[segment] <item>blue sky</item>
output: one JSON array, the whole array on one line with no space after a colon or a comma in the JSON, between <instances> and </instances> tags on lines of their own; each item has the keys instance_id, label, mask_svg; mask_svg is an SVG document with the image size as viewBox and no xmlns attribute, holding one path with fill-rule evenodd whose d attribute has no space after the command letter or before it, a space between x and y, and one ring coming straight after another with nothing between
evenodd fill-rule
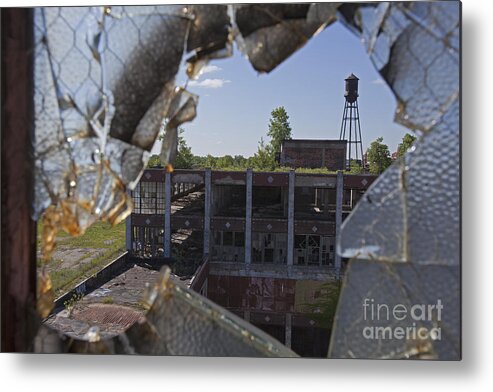
<instances>
[{"instance_id":1,"label":"blue sky","mask_svg":"<svg viewBox=\"0 0 493 392\"><path fill-rule=\"evenodd\" d=\"M236 48L232 58L213 61L199 78L189 84L188 90L199 95L198 115L193 122L184 124L186 141L196 155L252 155L256 150L261 137L268 140L266 136L271 111L277 106L284 106L289 116L294 138L338 139L339 135L344 104L344 80L351 72L359 77L359 104L363 146L364 150L380 135L393 153L407 130L393 121L396 103L390 90L379 76L358 38L339 23L335 23L324 30L269 74L258 74ZM176 80L182 86L186 80L183 70ZM159 151L155 145L153 152Z\"/></svg>"}]
</instances>

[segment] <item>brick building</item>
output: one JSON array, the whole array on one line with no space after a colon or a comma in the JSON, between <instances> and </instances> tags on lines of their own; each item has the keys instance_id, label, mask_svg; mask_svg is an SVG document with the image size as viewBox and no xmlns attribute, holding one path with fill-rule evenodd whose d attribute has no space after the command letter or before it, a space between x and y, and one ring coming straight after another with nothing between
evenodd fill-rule
<instances>
[{"instance_id":1,"label":"brick building","mask_svg":"<svg viewBox=\"0 0 493 392\"><path fill-rule=\"evenodd\" d=\"M289 140L284 140L281 147L280 162L281 166L296 168L300 167L307 168L320 168L324 167L331 171L345 170L346 161L345 161L347 145L347 140L325 140L303 139L293 139Z\"/></svg>"}]
</instances>

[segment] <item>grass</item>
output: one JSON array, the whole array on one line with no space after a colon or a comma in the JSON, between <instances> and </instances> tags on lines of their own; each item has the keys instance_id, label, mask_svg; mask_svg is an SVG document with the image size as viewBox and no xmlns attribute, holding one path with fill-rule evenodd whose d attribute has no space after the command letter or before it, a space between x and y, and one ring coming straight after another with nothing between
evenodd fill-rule
<instances>
[{"instance_id":1,"label":"grass","mask_svg":"<svg viewBox=\"0 0 493 392\"><path fill-rule=\"evenodd\" d=\"M125 221L112 228L108 223L98 222L87 229L84 235L77 237L72 237L64 232L59 232L57 236L57 248L69 249L89 249L82 257L74 262L77 267L69 268L60 268L64 260L52 259L48 265L56 297L74 287L79 283L91 276L115 258L125 251ZM38 250L41 246L42 223L38 222ZM38 267L42 262L38 260ZM98 251L93 251L93 249L98 249Z\"/></svg>"},{"instance_id":2,"label":"grass","mask_svg":"<svg viewBox=\"0 0 493 392\"><path fill-rule=\"evenodd\" d=\"M333 171L329 170L325 167L317 168L307 168L299 167L294 169L297 173L304 174L302 173L311 174L337 174L337 171ZM273 169L257 168L251 168L255 172L289 172L294 168L281 166ZM230 166L228 167L224 167L212 168L213 171L239 171L243 172L247 170L247 167ZM361 174L352 170L344 173L349 174Z\"/></svg>"},{"instance_id":3,"label":"grass","mask_svg":"<svg viewBox=\"0 0 493 392\"><path fill-rule=\"evenodd\" d=\"M105 296L102 300L102 303L105 304L113 304L114 302L113 298L110 296L106 297Z\"/></svg>"},{"instance_id":4,"label":"grass","mask_svg":"<svg viewBox=\"0 0 493 392\"><path fill-rule=\"evenodd\" d=\"M110 249L99 256L93 259L88 263L78 265L77 268L70 268L54 270L50 274L55 292L55 295L58 296L71 289L84 280L88 278L101 269L107 264L125 251L124 246L123 246L113 250Z\"/></svg>"},{"instance_id":5,"label":"grass","mask_svg":"<svg viewBox=\"0 0 493 392\"><path fill-rule=\"evenodd\" d=\"M77 237L72 237L63 231L59 231L57 235L57 243L72 248L107 248L109 245L104 242L111 241L120 238L124 241L125 235L125 222L122 222L116 226L112 227L110 224L103 222L96 222L86 230L84 235ZM38 220L37 227L37 231L38 249L41 245L42 222Z\"/></svg>"}]
</instances>

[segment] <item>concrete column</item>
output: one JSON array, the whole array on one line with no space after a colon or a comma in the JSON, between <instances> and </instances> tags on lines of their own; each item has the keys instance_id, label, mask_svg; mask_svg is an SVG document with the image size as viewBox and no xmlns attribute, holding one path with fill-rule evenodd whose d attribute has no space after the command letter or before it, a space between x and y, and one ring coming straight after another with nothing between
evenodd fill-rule
<instances>
[{"instance_id":1,"label":"concrete column","mask_svg":"<svg viewBox=\"0 0 493 392\"><path fill-rule=\"evenodd\" d=\"M152 256L155 257L157 253L156 250L156 239L155 232L152 232L152 236L151 249Z\"/></svg>"},{"instance_id":2,"label":"concrete column","mask_svg":"<svg viewBox=\"0 0 493 392\"><path fill-rule=\"evenodd\" d=\"M293 265L294 261L294 208L295 182L296 178L294 169L289 172L288 195L288 220L287 243L287 265Z\"/></svg>"},{"instance_id":3,"label":"concrete column","mask_svg":"<svg viewBox=\"0 0 493 392\"><path fill-rule=\"evenodd\" d=\"M283 211L283 217L286 217L287 219L288 213L288 193L287 189L282 188L282 193Z\"/></svg>"},{"instance_id":4,"label":"concrete column","mask_svg":"<svg viewBox=\"0 0 493 392\"><path fill-rule=\"evenodd\" d=\"M250 317L251 315L250 310L245 310L244 313L244 320L248 322L250 322Z\"/></svg>"},{"instance_id":5,"label":"concrete column","mask_svg":"<svg viewBox=\"0 0 493 392\"><path fill-rule=\"evenodd\" d=\"M247 169L246 174L246 203L245 226L245 263L250 265L251 261L252 239L252 209L253 187L253 173L252 169Z\"/></svg>"},{"instance_id":6,"label":"concrete column","mask_svg":"<svg viewBox=\"0 0 493 392\"><path fill-rule=\"evenodd\" d=\"M329 189L325 188L323 190L323 201L324 215L327 219L330 215L329 206Z\"/></svg>"},{"instance_id":7,"label":"concrete column","mask_svg":"<svg viewBox=\"0 0 493 392\"><path fill-rule=\"evenodd\" d=\"M126 244L126 250L130 252L133 248L132 243L132 231L131 218L132 214L130 214L126 219Z\"/></svg>"},{"instance_id":8,"label":"concrete column","mask_svg":"<svg viewBox=\"0 0 493 392\"><path fill-rule=\"evenodd\" d=\"M205 170L204 177L205 198L204 213L204 224L203 235L204 233L203 242L203 255L205 256L210 253L210 235L211 213L211 198L212 194L211 177L211 169L209 168Z\"/></svg>"},{"instance_id":9,"label":"concrete column","mask_svg":"<svg viewBox=\"0 0 493 392\"><path fill-rule=\"evenodd\" d=\"M292 332L292 315L289 313L286 314L285 334L285 346L288 346L286 347L291 348Z\"/></svg>"},{"instance_id":10,"label":"concrete column","mask_svg":"<svg viewBox=\"0 0 493 392\"><path fill-rule=\"evenodd\" d=\"M339 242L342 220L342 212L343 196L344 180L342 171L337 171L336 192L336 213L335 220L336 242L335 263L336 275L337 279L340 275L341 263L341 258L337 251L337 245Z\"/></svg>"},{"instance_id":11,"label":"concrete column","mask_svg":"<svg viewBox=\"0 0 493 392\"><path fill-rule=\"evenodd\" d=\"M171 200L172 192L171 173L166 171L165 176L165 184L164 182L165 190L165 202L164 225L164 257L171 258Z\"/></svg>"}]
</instances>

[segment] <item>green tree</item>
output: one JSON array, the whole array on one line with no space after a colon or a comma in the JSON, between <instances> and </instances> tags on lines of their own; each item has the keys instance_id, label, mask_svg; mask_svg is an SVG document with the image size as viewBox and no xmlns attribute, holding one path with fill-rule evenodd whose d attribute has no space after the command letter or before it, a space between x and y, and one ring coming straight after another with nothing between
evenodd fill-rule
<instances>
[{"instance_id":1,"label":"green tree","mask_svg":"<svg viewBox=\"0 0 493 392\"><path fill-rule=\"evenodd\" d=\"M248 159L241 155L235 155L233 159L234 159L234 166L240 168L246 168L248 164Z\"/></svg>"},{"instance_id":2,"label":"green tree","mask_svg":"<svg viewBox=\"0 0 493 392\"><path fill-rule=\"evenodd\" d=\"M400 157L404 155L407 151L414 143L416 141L416 137L408 133L405 134L403 138L401 144L399 144L397 152L397 157Z\"/></svg>"},{"instance_id":3,"label":"green tree","mask_svg":"<svg viewBox=\"0 0 493 392\"><path fill-rule=\"evenodd\" d=\"M274 156L271 145L266 145L262 137L259 143L258 149L254 156L250 158L248 163L253 169L271 171L276 169L277 163Z\"/></svg>"},{"instance_id":4,"label":"green tree","mask_svg":"<svg viewBox=\"0 0 493 392\"><path fill-rule=\"evenodd\" d=\"M214 169L217 167L217 158L209 154L205 157L204 166L205 168L209 168Z\"/></svg>"},{"instance_id":5,"label":"green tree","mask_svg":"<svg viewBox=\"0 0 493 392\"><path fill-rule=\"evenodd\" d=\"M283 140L290 140L292 137L291 133L292 129L291 129L289 121L289 117L284 107L281 106L276 108L271 112L271 116L269 124L269 129L267 134L271 139L270 144L272 148L272 152L275 156L280 153L281 149L281 145Z\"/></svg>"},{"instance_id":6,"label":"green tree","mask_svg":"<svg viewBox=\"0 0 493 392\"><path fill-rule=\"evenodd\" d=\"M151 168L152 167L160 167L161 165L160 156L156 154L152 154L154 155L151 155L148 161L147 167Z\"/></svg>"},{"instance_id":7,"label":"green tree","mask_svg":"<svg viewBox=\"0 0 493 392\"><path fill-rule=\"evenodd\" d=\"M194 156L194 168L197 168L202 169L207 167L206 164L206 157L200 156Z\"/></svg>"},{"instance_id":8,"label":"green tree","mask_svg":"<svg viewBox=\"0 0 493 392\"><path fill-rule=\"evenodd\" d=\"M187 144L185 138L183 137L184 129L180 128L179 129L178 146L178 150L174 166L177 169L192 169L194 166L194 156L191 149Z\"/></svg>"},{"instance_id":9,"label":"green tree","mask_svg":"<svg viewBox=\"0 0 493 392\"><path fill-rule=\"evenodd\" d=\"M192 152L191 147L188 146L185 139L183 135L185 131L183 128L179 127L178 130L178 140L177 153L173 167L177 169L193 169L196 159ZM158 166L161 165L160 160L158 165L155 164L155 159L153 159L154 155L150 157L153 161L154 166ZM158 140L163 140L165 134L160 134ZM149 168L151 166L148 164Z\"/></svg>"},{"instance_id":10,"label":"green tree","mask_svg":"<svg viewBox=\"0 0 493 392\"><path fill-rule=\"evenodd\" d=\"M349 169L350 174L362 174L364 171L362 167L360 165L355 159L351 159L350 164L350 171Z\"/></svg>"},{"instance_id":11,"label":"green tree","mask_svg":"<svg viewBox=\"0 0 493 392\"><path fill-rule=\"evenodd\" d=\"M381 174L386 168L390 166L391 162L391 158L388 146L385 144L383 144L383 137L376 138L376 140L372 142L367 152L367 157L370 168L370 173L375 174Z\"/></svg>"},{"instance_id":12,"label":"green tree","mask_svg":"<svg viewBox=\"0 0 493 392\"><path fill-rule=\"evenodd\" d=\"M226 156L219 157L217 161L217 167L220 168L230 168L234 166L234 158L230 155L224 155Z\"/></svg>"}]
</instances>

